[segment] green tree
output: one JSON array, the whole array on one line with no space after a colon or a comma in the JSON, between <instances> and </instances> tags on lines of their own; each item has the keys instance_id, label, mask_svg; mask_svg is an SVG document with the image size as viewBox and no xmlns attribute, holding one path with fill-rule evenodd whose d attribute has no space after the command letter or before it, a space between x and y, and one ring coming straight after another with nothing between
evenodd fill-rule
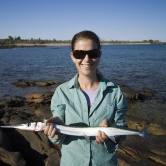
<instances>
[{"instance_id":1,"label":"green tree","mask_svg":"<svg viewBox=\"0 0 166 166\"><path fill-rule=\"evenodd\" d=\"M9 41L13 41L13 37L12 36L8 36Z\"/></svg>"},{"instance_id":2,"label":"green tree","mask_svg":"<svg viewBox=\"0 0 166 166\"><path fill-rule=\"evenodd\" d=\"M155 42L151 39L150 38L149 43L153 44Z\"/></svg>"}]
</instances>

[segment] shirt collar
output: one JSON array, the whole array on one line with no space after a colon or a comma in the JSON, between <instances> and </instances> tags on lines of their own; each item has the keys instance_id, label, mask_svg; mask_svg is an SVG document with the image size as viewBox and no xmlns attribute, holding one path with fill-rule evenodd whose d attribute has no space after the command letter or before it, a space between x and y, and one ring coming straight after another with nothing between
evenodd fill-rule
<instances>
[{"instance_id":1,"label":"shirt collar","mask_svg":"<svg viewBox=\"0 0 166 166\"><path fill-rule=\"evenodd\" d=\"M100 84L103 90L104 90L109 86L114 86L116 85L112 82L108 80L102 75L99 73L97 73L97 77L98 76L100 80ZM68 83L68 85L69 89L74 88L75 88L79 89L78 80L78 72Z\"/></svg>"},{"instance_id":2,"label":"shirt collar","mask_svg":"<svg viewBox=\"0 0 166 166\"><path fill-rule=\"evenodd\" d=\"M78 82L78 72L68 83L68 85L69 89L74 88L75 88L79 89Z\"/></svg>"}]
</instances>

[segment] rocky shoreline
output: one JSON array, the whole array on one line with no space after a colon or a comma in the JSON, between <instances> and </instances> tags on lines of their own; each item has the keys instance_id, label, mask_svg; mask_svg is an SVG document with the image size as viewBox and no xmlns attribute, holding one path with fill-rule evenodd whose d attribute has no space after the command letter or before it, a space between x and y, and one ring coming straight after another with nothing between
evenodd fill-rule
<instances>
[{"instance_id":1,"label":"rocky shoreline","mask_svg":"<svg viewBox=\"0 0 166 166\"><path fill-rule=\"evenodd\" d=\"M59 43L61 42L57 43L59 42L55 43L49 43L39 44L35 43L37 44L22 43L17 44L13 44L6 46L0 46L0 49L4 49L15 48L24 48L39 47L48 47L63 46L69 46L72 44L68 42L64 43L66 42ZM135 42L128 43L126 42L117 43L103 42L105 43L101 43L101 45L143 45L152 44L150 43L145 43L137 42L139 43Z\"/></svg>"},{"instance_id":2,"label":"rocky shoreline","mask_svg":"<svg viewBox=\"0 0 166 166\"><path fill-rule=\"evenodd\" d=\"M138 117L134 112L135 111L133 105L142 105L146 100L151 101L153 97L153 90L149 88L145 88L141 91L137 91L129 87L124 85L120 85L121 88L128 101L129 105L129 110L125 117L128 124L129 128L141 131L145 126L149 126L148 127L149 136L155 146L148 145L141 137L137 136L128 136L121 146L117 151L118 159L120 166L140 166L148 165L153 166L166 165L166 125L161 125L161 123L156 123L156 121L153 121L147 116ZM0 129L0 166L6 166L10 165L15 166L33 166L59 166L61 154L60 152L61 146L59 145L52 144L47 137L43 132L39 132L23 131L15 129ZM50 104L51 98L56 88L60 83L53 81L27 81L19 80L13 83L15 86L22 87L40 86L41 87L50 86L51 91L45 92L31 93L27 94L25 98L20 96L16 96L12 98L8 99L0 99L0 125L14 125L36 121L43 121L44 118L48 118L52 116L50 109Z\"/></svg>"}]
</instances>

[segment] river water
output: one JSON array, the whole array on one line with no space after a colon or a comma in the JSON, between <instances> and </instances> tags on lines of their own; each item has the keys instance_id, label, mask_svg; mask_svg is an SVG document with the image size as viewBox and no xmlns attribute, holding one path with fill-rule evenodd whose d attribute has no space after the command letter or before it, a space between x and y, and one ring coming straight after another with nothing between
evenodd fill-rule
<instances>
[{"instance_id":1,"label":"river water","mask_svg":"<svg viewBox=\"0 0 166 166\"><path fill-rule=\"evenodd\" d=\"M147 109L149 113L150 112L148 116L152 116L151 120L157 120L153 116L160 116L165 115L166 109L165 100L166 102L166 45L102 45L102 55L101 60L99 65L99 69L104 76L118 84L124 84L129 86L137 90L141 90L142 88L147 87L153 89L155 98L151 100L146 101L143 103L137 103L136 106L131 105L131 110L136 110L134 114L137 112L142 117L147 116ZM70 58L70 52L71 50L69 46L58 46L54 47L17 48L11 49L0 49L0 98L7 98L15 96L24 96L28 93L33 92L49 91L49 88L32 87L26 88L15 87L12 83L20 79L23 80L54 80L60 82L67 81L73 77L77 72L73 62ZM155 99L159 99L163 102L159 102ZM164 118L163 120L161 116L160 122L163 122ZM152 112L149 110L153 110Z\"/></svg>"}]
</instances>

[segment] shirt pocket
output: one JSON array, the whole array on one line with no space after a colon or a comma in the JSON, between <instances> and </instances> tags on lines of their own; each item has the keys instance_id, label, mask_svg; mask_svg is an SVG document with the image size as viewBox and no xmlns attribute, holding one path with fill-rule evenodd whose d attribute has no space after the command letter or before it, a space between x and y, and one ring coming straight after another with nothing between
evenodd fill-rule
<instances>
[{"instance_id":1,"label":"shirt pocket","mask_svg":"<svg viewBox=\"0 0 166 166\"><path fill-rule=\"evenodd\" d=\"M81 124L83 120L83 110L80 108L82 108L80 104L79 103L75 103L71 101L70 101L66 103L65 119L65 124L68 125L78 126L80 122Z\"/></svg>"},{"instance_id":2,"label":"shirt pocket","mask_svg":"<svg viewBox=\"0 0 166 166\"><path fill-rule=\"evenodd\" d=\"M102 103L102 105L95 111L94 112L94 116L93 114L92 118L95 122L96 127L97 126L105 119L109 119L111 123L113 121L115 114L115 103L113 102L111 103Z\"/></svg>"}]
</instances>

